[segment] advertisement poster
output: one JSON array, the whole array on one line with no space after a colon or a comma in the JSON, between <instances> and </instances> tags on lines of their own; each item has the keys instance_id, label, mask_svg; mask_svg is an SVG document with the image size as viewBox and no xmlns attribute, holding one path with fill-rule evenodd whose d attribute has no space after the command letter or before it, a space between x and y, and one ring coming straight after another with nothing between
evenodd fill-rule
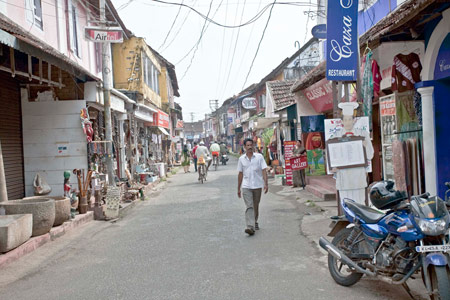
<instances>
[{"instance_id":1,"label":"advertisement poster","mask_svg":"<svg viewBox=\"0 0 450 300\"><path fill-rule=\"evenodd\" d=\"M301 127L303 133L316 132L324 132L324 122L325 118L324 115L317 115L313 116L302 116L300 117Z\"/></svg>"},{"instance_id":2,"label":"advertisement poster","mask_svg":"<svg viewBox=\"0 0 450 300\"><path fill-rule=\"evenodd\" d=\"M326 174L324 153L325 141L323 132L311 132L303 135L304 145L307 152L307 159L308 165L306 169L306 176L317 176Z\"/></svg>"},{"instance_id":3,"label":"advertisement poster","mask_svg":"<svg viewBox=\"0 0 450 300\"><path fill-rule=\"evenodd\" d=\"M284 144L284 150L285 166L286 184L289 185L293 185L293 177L291 163L291 158L293 158L293 152L296 142L297 141L285 141Z\"/></svg>"},{"instance_id":4,"label":"advertisement poster","mask_svg":"<svg viewBox=\"0 0 450 300\"><path fill-rule=\"evenodd\" d=\"M340 137L344 134L343 129L342 119L326 119L324 123L325 125L325 142L333 138ZM370 135L369 126L369 117L357 117L354 124L353 128L353 132L355 136L363 136ZM372 168L371 161L368 161L367 172L372 172ZM328 169L327 172L328 174L332 174Z\"/></svg>"}]
</instances>

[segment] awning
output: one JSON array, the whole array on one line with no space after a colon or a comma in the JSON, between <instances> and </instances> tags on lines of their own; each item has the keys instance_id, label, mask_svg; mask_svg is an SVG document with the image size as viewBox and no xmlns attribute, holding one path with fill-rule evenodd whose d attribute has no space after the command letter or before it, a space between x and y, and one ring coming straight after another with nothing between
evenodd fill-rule
<instances>
[{"instance_id":1,"label":"awning","mask_svg":"<svg viewBox=\"0 0 450 300\"><path fill-rule=\"evenodd\" d=\"M164 135L169 136L170 134L166 131L167 130L162 127L158 127L158 128Z\"/></svg>"},{"instance_id":2,"label":"awning","mask_svg":"<svg viewBox=\"0 0 450 300\"><path fill-rule=\"evenodd\" d=\"M234 106L234 105L238 104L238 102L249 96L253 95L255 93L251 92L253 93L249 93L239 97L234 100L230 105L230 106Z\"/></svg>"},{"instance_id":3,"label":"awning","mask_svg":"<svg viewBox=\"0 0 450 300\"><path fill-rule=\"evenodd\" d=\"M262 129L269 128L273 125L271 124L278 122L280 118L278 117L272 117L268 118L258 118L256 122L257 122L257 126L256 124L255 129Z\"/></svg>"}]
</instances>

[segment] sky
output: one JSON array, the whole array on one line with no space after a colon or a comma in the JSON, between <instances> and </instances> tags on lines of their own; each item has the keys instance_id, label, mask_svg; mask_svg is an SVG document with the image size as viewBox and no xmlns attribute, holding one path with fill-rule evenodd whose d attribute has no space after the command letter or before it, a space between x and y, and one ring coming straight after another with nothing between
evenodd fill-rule
<instances>
[{"instance_id":1,"label":"sky","mask_svg":"<svg viewBox=\"0 0 450 300\"><path fill-rule=\"evenodd\" d=\"M311 37L311 28L317 23L316 18L308 18L304 11L316 10L315 0L297 1L293 0L277 1L295 3L295 5L278 4L273 6L272 13L257 55L252 67L251 66L269 16L272 6L268 7L258 20L252 23L238 28L225 28L209 22L188 8L177 5L157 3L151 0L111 0L127 28L139 37L144 37L149 45L174 65L178 80L180 97L174 99L183 107L183 120L190 123L193 112L194 120L203 119L206 113L210 113L209 100L218 99L220 105L227 99L237 94L252 83L257 83L281 63L286 58L297 52L296 40L302 47ZM194 8L205 16L209 14L209 18L218 23L228 26L242 24L251 19L267 5L274 2L269 0L163 0L174 3L182 3Z\"/></svg>"}]
</instances>

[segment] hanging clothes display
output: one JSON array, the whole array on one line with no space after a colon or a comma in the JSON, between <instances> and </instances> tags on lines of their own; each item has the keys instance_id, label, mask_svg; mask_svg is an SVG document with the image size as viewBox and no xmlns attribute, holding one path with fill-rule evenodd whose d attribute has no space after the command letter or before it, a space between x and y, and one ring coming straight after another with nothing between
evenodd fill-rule
<instances>
[{"instance_id":1,"label":"hanging clothes display","mask_svg":"<svg viewBox=\"0 0 450 300\"><path fill-rule=\"evenodd\" d=\"M379 65L375 59L372 59L372 72L373 90L373 96L375 97L379 97L380 89L380 85L382 78L380 71Z\"/></svg>"},{"instance_id":2,"label":"hanging clothes display","mask_svg":"<svg viewBox=\"0 0 450 300\"><path fill-rule=\"evenodd\" d=\"M397 91L402 92L414 89L414 84L421 81L420 77L420 73L422 69L419 56L415 53L411 53L407 55L399 54L395 56L392 69L392 78L391 87L392 91Z\"/></svg>"},{"instance_id":3,"label":"hanging clothes display","mask_svg":"<svg viewBox=\"0 0 450 300\"><path fill-rule=\"evenodd\" d=\"M422 111L421 94L416 91L414 94L414 98L413 99L415 111L416 115L418 119L419 125L422 125Z\"/></svg>"},{"instance_id":4,"label":"hanging clothes display","mask_svg":"<svg viewBox=\"0 0 450 300\"><path fill-rule=\"evenodd\" d=\"M365 61L361 89L361 98L363 102L363 108L364 116L369 116L369 122L370 128L372 123L372 100L374 93L373 83L372 66L372 56L373 54L371 50L369 50L364 59Z\"/></svg>"}]
</instances>

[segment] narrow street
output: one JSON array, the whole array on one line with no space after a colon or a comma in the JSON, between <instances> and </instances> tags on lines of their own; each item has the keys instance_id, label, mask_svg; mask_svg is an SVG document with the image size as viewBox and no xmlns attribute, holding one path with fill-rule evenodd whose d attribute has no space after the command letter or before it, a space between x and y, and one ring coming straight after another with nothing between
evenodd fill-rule
<instances>
[{"instance_id":1,"label":"narrow street","mask_svg":"<svg viewBox=\"0 0 450 300\"><path fill-rule=\"evenodd\" d=\"M92 222L78 230L40 248L31 254L8 266L0 272L0 299L7 299L230 299L373 299L409 299L401 287L389 285L365 279L351 288L340 287L333 282L324 263L324 256L301 232L302 206L294 200L273 193L276 187L262 198L260 223L261 231L249 238L244 232L244 203L236 195L236 159L232 158L228 166L220 166L218 171L209 171L207 182L202 185L196 182L196 174L180 172L169 179L165 189L135 207L123 218L115 222Z\"/></svg>"}]
</instances>

